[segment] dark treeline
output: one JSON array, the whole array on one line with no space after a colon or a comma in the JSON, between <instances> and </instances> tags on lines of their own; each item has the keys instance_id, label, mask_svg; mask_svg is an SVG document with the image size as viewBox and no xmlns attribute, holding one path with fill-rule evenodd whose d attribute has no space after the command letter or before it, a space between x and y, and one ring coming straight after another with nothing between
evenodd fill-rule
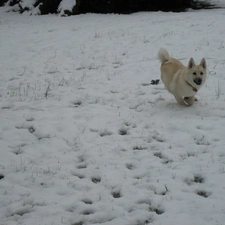
<instances>
[{"instance_id":1,"label":"dark treeline","mask_svg":"<svg viewBox=\"0 0 225 225\"><path fill-rule=\"evenodd\" d=\"M202 8L206 8L213 7L207 1L191 0L78 0L74 1L74 7L70 10L66 10L65 13L67 15L73 15L91 12L94 13L122 13L120 14L131 13L141 11L172 11L179 12L184 11L189 8L197 9ZM36 7L40 10L40 14L58 13L58 8L62 0L36 0L33 6ZM3 6L5 4L12 6L17 6L13 8L14 11L18 11L22 13L31 9L24 5L22 0L0 0L0 6Z\"/></svg>"},{"instance_id":2,"label":"dark treeline","mask_svg":"<svg viewBox=\"0 0 225 225\"><path fill-rule=\"evenodd\" d=\"M128 13L140 11L156 11L160 10L165 11L177 11L192 7L192 0L81 0L80 9L81 13L85 12L86 11L90 12L107 13Z\"/></svg>"}]
</instances>

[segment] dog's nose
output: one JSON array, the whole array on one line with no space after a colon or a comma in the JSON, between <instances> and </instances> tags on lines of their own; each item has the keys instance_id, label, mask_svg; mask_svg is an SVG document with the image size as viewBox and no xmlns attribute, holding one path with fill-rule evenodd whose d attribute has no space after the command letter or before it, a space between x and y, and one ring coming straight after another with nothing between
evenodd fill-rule
<instances>
[{"instance_id":1,"label":"dog's nose","mask_svg":"<svg viewBox=\"0 0 225 225\"><path fill-rule=\"evenodd\" d=\"M198 85L201 85L202 81L202 79L201 78L197 78L193 81Z\"/></svg>"}]
</instances>

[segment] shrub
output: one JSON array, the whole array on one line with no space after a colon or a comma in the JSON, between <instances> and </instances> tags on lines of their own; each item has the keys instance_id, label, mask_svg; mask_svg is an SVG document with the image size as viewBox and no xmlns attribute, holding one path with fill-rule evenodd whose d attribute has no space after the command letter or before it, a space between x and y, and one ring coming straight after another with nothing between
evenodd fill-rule
<instances>
[{"instance_id":1,"label":"shrub","mask_svg":"<svg viewBox=\"0 0 225 225\"><path fill-rule=\"evenodd\" d=\"M26 11L30 12L32 14L41 14L58 13L63 16L68 15L72 15L91 12L94 13L129 13L141 11L159 11L157 10L166 11L175 11L177 12L186 10L188 8L192 8L196 9L213 7L207 1L199 0L7 0L0 0L0 6L6 4L12 7L12 10L22 13Z\"/></svg>"}]
</instances>

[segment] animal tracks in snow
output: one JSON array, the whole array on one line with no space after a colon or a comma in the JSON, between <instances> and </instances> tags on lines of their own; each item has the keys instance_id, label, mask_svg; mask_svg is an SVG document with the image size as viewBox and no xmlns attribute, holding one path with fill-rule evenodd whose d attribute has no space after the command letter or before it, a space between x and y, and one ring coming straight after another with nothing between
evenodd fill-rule
<instances>
[{"instance_id":1,"label":"animal tracks in snow","mask_svg":"<svg viewBox=\"0 0 225 225\"><path fill-rule=\"evenodd\" d=\"M0 56L1 60L0 105L0 210L1 224L34 224L34 220L41 224L88 225L92 224L113 225L183 224L213 225L224 224L224 176L225 172L224 105L224 92L225 88L221 71L224 71L224 54L218 46L223 44L224 34L224 13L222 9L206 11L188 12L178 14L169 12L137 13L129 15L108 15L92 14L78 15L74 17L60 18L53 16L36 17L11 13L7 14L0 7L0 14L4 21L1 25ZM158 81L160 74L160 64L156 57L159 47L166 47L176 57L181 57L183 64L190 57L198 58L205 57L208 63L210 74L203 88L197 93L199 101L191 107L180 107L165 89L162 82ZM200 31L202 35L189 35ZM168 33L168 24L173 31Z\"/></svg>"}]
</instances>

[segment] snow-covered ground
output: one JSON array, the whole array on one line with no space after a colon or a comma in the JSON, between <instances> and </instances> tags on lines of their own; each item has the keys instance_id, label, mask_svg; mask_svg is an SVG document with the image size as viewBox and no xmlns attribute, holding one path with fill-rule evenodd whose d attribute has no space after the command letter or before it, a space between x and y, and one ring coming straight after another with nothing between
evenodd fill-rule
<instances>
[{"instance_id":1,"label":"snow-covered ground","mask_svg":"<svg viewBox=\"0 0 225 225\"><path fill-rule=\"evenodd\" d=\"M106 15L88 14L64 18L55 15L39 16L28 16L4 12L4 7L0 10L0 225L89 225L93 224L112 225L223 225L225 220L225 42L225 9L193 11L178 13L147 12L128 15ZM160 64L156 56L160 47L166 48L173 56L179 58L185 65L192 56L198 64L202 57L206 58L208 69L208 79L197 95L199 101L191 107L180 106L166 90L161 82L157 85L151 85L151 80L160 79L159 70Z\"/></svg>"}]
</instances>

